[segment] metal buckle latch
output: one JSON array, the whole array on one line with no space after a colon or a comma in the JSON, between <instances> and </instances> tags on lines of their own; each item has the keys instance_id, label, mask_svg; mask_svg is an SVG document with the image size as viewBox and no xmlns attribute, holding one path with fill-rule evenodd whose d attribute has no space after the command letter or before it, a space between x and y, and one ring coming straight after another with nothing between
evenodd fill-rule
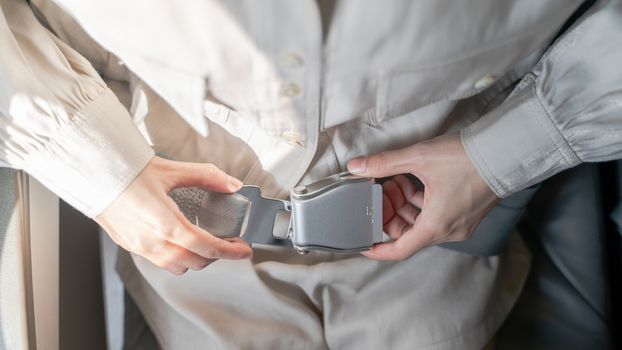
<instances>
[{"instance_id":1,"label":"metal buckle latch","mask_svg":"<svg viewBox=\"0 0 622 350\"><path fill-rule=\"evenodd\" d=\"M382 240L382 187L369 178L352 176L348 173L340 173L305 186L299 186L290 192L290 201L262 197L260 188L255 186L245 186L233 194L215 193L202 188L178 188L169 193L183 214L196 225L219 237L239 237L250 244L262 244L293 247L303 254L311 250L325 250L341 252L354 252L366 250Z\"/></svg>"},{"instance_id":2,"label":"metal buckle latch","mask_svg":"<svg viewBox=\"0 0 622 350\"><path fill-rule=\"evenodd\" d=\"M304 254L311 250L324 250L342 252L355 252L367 250L382 240L382 187L369 178L354 176L348 173L340 173L305 186L299 186L290 191L290 201L270 199L262 197L259 187L245 186L236 193L249 199L251 203L246 223L241 238L250 243L292 246L299 252Z\"/></svg>"}]
</instances>

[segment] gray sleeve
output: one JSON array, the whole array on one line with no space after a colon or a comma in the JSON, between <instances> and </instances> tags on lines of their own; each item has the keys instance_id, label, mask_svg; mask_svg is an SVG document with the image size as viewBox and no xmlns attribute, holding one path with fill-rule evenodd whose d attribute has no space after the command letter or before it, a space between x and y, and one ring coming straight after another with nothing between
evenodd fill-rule
<instances>
[{"instance_id":1,"label":"gray sleeve","mask_svg":"<svg viewBox=\"0 0 622 350\"><path fill-rule=\"evenodd\" d=\"M533 70L519 84L515 90L504 103L461 131L462 142L474 165L493 191L500 197L504 197L543 180L565 169L573 167L583 162L595 162L622 158L622 1L601 1L595 5L566 32L547 52Z\"/></svg>"}]
</instances>

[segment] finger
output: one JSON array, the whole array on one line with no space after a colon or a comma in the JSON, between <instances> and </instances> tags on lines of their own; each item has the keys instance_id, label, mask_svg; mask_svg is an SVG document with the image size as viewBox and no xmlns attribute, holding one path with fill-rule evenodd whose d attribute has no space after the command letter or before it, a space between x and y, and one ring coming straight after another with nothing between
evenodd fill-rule
<instances>
[{"instance_id":1,"label":"finger","mask_svg":"<svg viewBox=\"0 0 622 350\"><path fill-rule=\"evenodd\" d=\"M388 221L392 219L395 214L395 211L388 196L387 195L383 193L383 225L387 223Z\"/></svg>"},{"instance_id":2,"label":"finger","mask_svg":"<svg viewBox=\"0 0 622 350\"><path fill-rule=\"evenodd\" d=\"M164 248L166 252L163 257L172 263L179 266L190 269L195 270L200 270L204 268L214 261L214 259L208 259L201 256L191 251L169 242L167 242Z\"/></svg>"},{"instance_id":3,"label":"finger","mask_svg":"<svg viewBox=\"0 0 622 350\"><path fill-rule=\"evenodd\" d=\"M374 177L387 177L402 173L411 173L412 156L410 155L409 148L397 150L381 152L381 153L365 157L360 157L350 160L347 164L348 170L353 174Z\"/></svg>"},{"instance_id":4,"label":"finger","mask_svg":"<svg viewBox=\"0 0 622 350\"><path fill-rule=\"evenodd\" d=\"M419 198L423 199L422 195L422 191L418 191L414 183L404 175L396 175L393 179L400 189L406 201L411 204L421 209L423 202L419 203Z\"/></svg>"},{"instance_id":5,"label":"finger","mask_svg":"<svg viewBox=\"0 0 622 350\"><path fill-rule=\"evenodd\" d=\"M387 233L389 237L395 240L402 236L404 232L412 227L399 216L394 216L388 223L383 226L383 231Z\"/></svg>"},{"instance_id":6,"label":"finger","mask_svg":"<svg viewBox=\"0 0 622 350\"><path fill-rule=\"evenodd\" d=\"M394 211L394 215L398 215L408 226L412 226L419 212L418 208L416 208L405 199L403 188L396 181L390 180L383 183L383 191L390 199ZM416 190L414 187L406 177L400 175L395 177L397 179L403 182L405 179L411 186L410 188L406 187L404 188L410 193ZM409 197L413 197L412 193ZM404 183L403 186L407 186Z\"/></svg>"},{"instance_id":7,"label":"finger","mask_svg":"<svg viewBox=\"0 0 622 350\"><path fill-rule=\"evenodd\" d=\"M428 234L421 229L422 225L420 221L417 221L413 227L405 231L397 240L376 245L370 250L362 253L367 257L378 260L403 260L408 258L420 250L434 242L434 237Z\"/></svg>"},{"instance_id":8,"label":"finger","mask_svg":"<svg viewBox=\"0 0 622 350\"><path fill-rule=\"evenodd\" d=\"M424 205L424 203L425 193L422 191L417 191L414 195L412 199L412 204L416 207L420 209L422 209Z\"/></svg>"},{"instance_id":9,"label":"finger","mask_svg":"<svg viewBox=\"0 0 622 350\"><path fill-rule=\"evenodd\" d=\"M180 219L180 226L171 234L170 241L195 253L207 259L216 259L223 258L236 260L250 258L253 253L251 247L245 242L241 240L235 240L229 241L214 236L199 227L192 224L185 217Z\"/></svg>"},{"instance_id":10,"label":"finger","mask_svg":"<svg viewBox=\"0 0 622 350\"><path fill-rule=\"evenodd\" d=\"M188 268L181 266L170 261L166 260L158 255L143 255L144 259L145 258L155 265L175 275L183 275L188 269Z\"/></svg>"},{"instance_id":11,"label":"finger","mask_svg":"<svg viewBox=\"0 0 622 350\"><path fill-rule=\"evenodd\" d=\"M176 265L172 265L167 267L161 267L163 268L171 273L175 275L180 276L184 274L188 271L188 268Z\"/></svg>"},{"instance_id":12,"label":"finger","mask_svg":"<svg viewBox=\"0 0 622 350\"><path fill-rule=\"evenodd\" d=\"M406 201L404 197L400 188L395 181L391 180L387 180L389 181L384 182L382 186L383 190L383 193L387 195L391 201L393 208L397 210L406 204Z\"/></svg>"},{"instance_id":13,"label":"finger","mask_svg":"<svg viewBox=\"0 0 622 350\"><path fill-rule=\"evenodd\" d=\"M250 258L253 252L249 245L245 242L241 240L225 240L211 234L207 231L192 223L184 216L171 198L168 197L163 200L167 201L169 206L174 214L178 224L171 226L175 228L169 232L165 233L165 239L191 251L205 258L212 259L224 258L231 259L241 259Z\"/></svg>"},{"instance_id":14,"label":"finger","mask_svg":"<svg viewBox=\"0 0 622 350\"><path fill-rule=\"evenodd\" d=\"M214 165L201 163L175 162L172 188L177 187L190 187L194 186L207 188L219 192L235 192L243 185L241 181L227 174Z\"/></svg>"},{"instance_id":15,"label":"finger","mask_svg":"<svg viewBox=\"0 0 622 350\"><path fill-rule=\"evenodd\" d=\"M226 238L221 238L229 242L236 243L245 244L243 245L247 245L249 244L240 238L238 237L224 237Z\"/></svg>"},{"instance_id":16,"label":"finger","mask_svg":"<svg viewBox=\"0 0 622 350\"><path fill-rule=\"evenodd\" d=\"M406 204L397 210L397 215L409 225L411 226L414 225L416 219L420 212L420 210L414 206L409 203L406 203Z\"/></svg>"},{"instance_id":17,"label":"finger","mask_svg":"<svg viewBox=\"0 0 622 350\"><path fill-rule=\"evenodd\" d=\"M400 238L394 241L382 243L375 245L371 250L363 252L362 254L369 258L377 260L388 260L397 261L404 260L408 258L421 249L423 249L428 244L422 243L412 251L404 248L403 240L407 233L404 233Z\"/></svg>"}]
</instances>

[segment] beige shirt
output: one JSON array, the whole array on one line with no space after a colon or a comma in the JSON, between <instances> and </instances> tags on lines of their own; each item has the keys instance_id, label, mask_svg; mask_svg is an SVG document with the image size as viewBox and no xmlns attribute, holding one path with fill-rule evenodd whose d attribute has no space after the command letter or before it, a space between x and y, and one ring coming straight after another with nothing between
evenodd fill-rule
<instances>
[{"instance_id":1,"label":"beige shirt","mask_svg":"<svg viewBox=\"0 0 622 350\"><path fill-rule=\"evenodd\" d=\"M304 182L342 170L351 157L409 145L443 133L460 130L464 145L479 172L498 195L505 196L579 163L620 157L622 150L622 76L617 68L622 60L622 6L620 1L600 1L548 50L559 29L582 1L543 0L406 1L341 0L336 3L329 23L322 23L316 1L205 1L126 1L32 0L32 9L25 1L0 0L0 163L25 169L86 215L96 216L133 180L155 152L181 160L211 162L247 183L261 185L267 195L282 196L304 176ZM501 324L518 296L529 265L522 247L510 243L508 252L499 256L480 257L432 247L399 264L373 261L357 256L334 256L318 253L302 258L288 251L274 252L257 249L254 261L220 261L206 269L177 278L137 257L121 256L120 267L127 289L132 293L164 348L202 348L213 342L223 348L239 347L291 348L309 342L308 348L421 347L432 349L481 348ZM363 337L352 324L369 331ZM53 34L34 17L33 9Z\"/></svg>"},{"instance_id":2,"label":"beige shirt","mask_svg":"<svg viewBox=\"0 0 622 350\"><path fill-rule=\"evenodd\" d=\"M313 160L319 142L330 142L334 153L326 166L337 172L354 156L409 145L442 133L462 129L462 141L481 175L498 195L505 196L582 162L619 158L622 153L622 75L617 67L622 60L622 6L619 1L599 1L570 31L545 52L559 29L582 1L507 1L483 0L468 2L438 1L339 1L334 9L328 32L324 34L316 1L228 2L206 1L122 1L36 0L31 2L54 34L44 28L24 1L1 0L0 35L0 164L25 169L83 213L95 217L133 180L154 153L168 151L161 144L170 130L159 130L155 138L143 119L161 100L202 136L217 130L238 137L254 157L238 158L219 148L206 158L248 181L264 185L268 194L281 197L300 179ZM507 100L500 99L521 78L519 89Z\"/></svg>"}]
</instances>

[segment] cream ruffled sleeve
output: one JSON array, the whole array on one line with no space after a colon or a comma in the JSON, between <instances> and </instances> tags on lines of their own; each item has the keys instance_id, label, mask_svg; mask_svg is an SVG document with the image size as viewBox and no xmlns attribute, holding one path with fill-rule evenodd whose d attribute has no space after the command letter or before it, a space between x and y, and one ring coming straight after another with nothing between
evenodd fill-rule
<instances>
[{"instance_id":1,"label":"cream ruffled sleeve","mask_svg":"<svg viewBox=\"0 0 622 350\"><path fill-rule=\"evenodd\" d=\"M88 61L57 38L40 24L25 1L9 0L0 0L0 166L6 166L25 170L70 204L90 217L96 216L112 202L142 170L152 157L154 153L137 129L127 111L108 88Z\"/></svg>"}]
</instances>

